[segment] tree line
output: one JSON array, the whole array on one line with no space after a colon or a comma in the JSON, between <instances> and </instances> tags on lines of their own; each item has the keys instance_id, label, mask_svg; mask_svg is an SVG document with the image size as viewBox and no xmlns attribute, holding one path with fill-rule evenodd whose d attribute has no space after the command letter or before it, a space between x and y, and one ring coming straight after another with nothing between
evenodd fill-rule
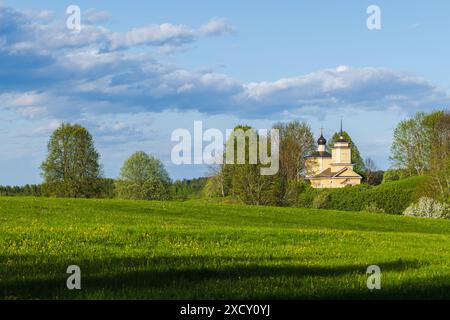
<instances>
[{"instance_id":1,"label":"tree line","mask_svg":"<svg viewBox=\"0 0 450 320\"><path fill-rule=\"evenodd\" d=\"M161 161L153 156L142 151L135 152L124 163L117 179L104 178L100 161L100 156L95 148L92 136L87 129L77 124L63 123L51 135L47 148L47 156L40 168L44 179L43 184L18 187L0 187L0 195L19 195L65 197L141 199L152 200L164 200L194 196L230 198L243 203L259 205L295 205L300 194L311 188L303 177L305 172L305 156L316 150L316 140L308 123L297 121L286 123L276 123L272 127L279 130L279 172L272 176L264 176L260 174L261 163L251 164L246 157L245 164L227 163L212 167L209 177L173 182ZM430 176L423 192L445 200L449 198L450 182L450 116L447 110L428 113L418 113L413 117L399 123L394 132L391 154L392 168L385 172L378 170L373 160L369 158L363 159L357 146L345 130L342 134L350 144L355 171L364 176L364 184L375 185L416 175ZM328 142L327 149L332 147L342 133L336 132ZM235 130L255 130L247 125L238 125ZM237 149L237 141L230 139L225 143Z\"/></svg>"}]
</instances>

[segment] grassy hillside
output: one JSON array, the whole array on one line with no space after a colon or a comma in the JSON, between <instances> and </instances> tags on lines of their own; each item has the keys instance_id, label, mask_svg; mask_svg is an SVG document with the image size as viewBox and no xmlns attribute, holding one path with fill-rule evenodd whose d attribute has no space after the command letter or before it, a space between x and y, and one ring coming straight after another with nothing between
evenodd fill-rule
<instances>
[{"instance_id":1,"label":"grassy hillside","mask_svg":"<svg viewBox=\"0 0 450 320\"><path fill-rule=\"evenodd\" d=\"M161 202L27 198L0 198L0 299L27 298L242 298L450 298L450 222L388 215L304 209L209 204L198 201L176 202ZM366 267L374 263L382 268L382 290L371 292L366 287ZM66 287L66 267L73 264L80 266L82 273L82 291L69 291Z\"/></svg>"}]
</instances>

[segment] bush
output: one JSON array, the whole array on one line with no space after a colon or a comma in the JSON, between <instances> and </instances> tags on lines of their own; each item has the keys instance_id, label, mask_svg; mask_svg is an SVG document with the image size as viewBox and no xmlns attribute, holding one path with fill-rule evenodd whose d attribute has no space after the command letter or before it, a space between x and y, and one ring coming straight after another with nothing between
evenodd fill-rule
<instances>
[{"instance_id":1,"label":"bush","mask_svg":"<svg viewBox=\"0 0 450 320\"><path fill-rule=\"evenodd\" d=\"M330 196L328 193L322 192L323 193L319 193L314 199L312 203L312 207L316 209L323 209L328 207L329 205L330 200Z\"/></svg>"},{"instance_id":2,"label":"bush","mask_svg":"<svg viewBox=\"0 0 450 320\"><path fill-rule=\"evenodd\" d=\"M383 212L393 214L402 214L405 209L417 198L417 187L427 179L423 177L413 177L398 181L390 182L377 186L360 185L347 187L338 189L314 189L311 187L307 188L303 193L299 195L297 205L301 207L313 207L319 205L319 199L316 200L319 194L326 193L329 197L328 201L324 201L327 197L324 195L320 204L321 208L349 211L362 211L366 209L372 209L376 208L377 212Z\"/></svg>"},{"instance_id":3,"label":"bush","mask_svg":"<svg viewBox=\"0 0 450 320\"><path fill-rule=\"evenodd\" d=\"M422 217L440 219L450 219L450 208L447 204L438 202L439 201L427 197L423 197L419 199L418 203L414 203L407 208L403 213L403 215L408 216Z\"/></svg>"},{"instance_id":4,"label":"bush","mask_svg":"<svg viewBox=\"0 0 450 320\"><path fill-rule=\"evenodd\" d=\"M396 181L400 180L400 174L398 170L392 169L388 169L390 170L385 171L383 177L382 183L394 181Z\"/></svg>"},{"instance_id":5,"label":"bush","mask_svg":"<svg viewBox=\"0 0 450 320\"><path fill-rule=\"evenodd\" d=\"M318 189L315 189L309 185L298 195L297 205L298 207L311 208L315 197L322 191Z\"/></svg>"},{"instance_id":6,"label":"bush","mask_svg":"<svg viewBox=\"0 0 450 320\"><path fill-rule=\"evenodd\" d=\"M97 180L98 198L102 198L111 199L116 197L117 196L115 187L115 183L114 179L106 178L101 178Z\"/></svg>"},{"instance_id":7,"label":"bush","mask_svg":"<svg viewBox=\"0 0 450 320\"><path fill-rule=\"evenodd\" d=\"M284 196L283 205L289 206L293 206L297 205L298 200L299 196L305 192L308 188L311 188L309 184L304 180L295 180L293 181L289 181L287 184L286 189L284 193Z\"/></svg>"},{"instance_id":8,"label":"bush","mask_svg":"<svg viewBox=\"0 0 450 320\"><path fill-rule=\"evenodd\" d=\"M363 211L371 213L385 213L385 210L381 208L380 208L375 204L377 203L368 203L363 209Z\"/></svg>"}]
</instances>

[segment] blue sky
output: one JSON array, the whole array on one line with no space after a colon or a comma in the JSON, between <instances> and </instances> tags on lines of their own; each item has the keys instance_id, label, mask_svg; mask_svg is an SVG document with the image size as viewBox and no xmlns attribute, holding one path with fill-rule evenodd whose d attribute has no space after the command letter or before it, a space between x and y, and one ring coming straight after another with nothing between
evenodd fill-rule
<instances>
[{"instance_id":1,"label":"blue sky","mask_svg":"<svg viewBox=\"0 0 450 320\"><path fill-rule=\"evenodd\" d=\"M0 153L0 184L40 183L39 166L45 156L47 142L52 130L62 121L80 122L91 131L101 154L105 176L116 177L124 160L136 150L143 150L163 159L173 179L204 175L208 170L203 166L175 166L170 163L171 133L176 128L193 129L193 120L203 120L205 128L212 127L224 130L244 122L258 128L269 128L276 121L307 120L317 135L323 125L328 136L338 129L340 117L344 116L344 126L357 143L363 156L373 158L379 168L387 168L393 128L401 120L419 111L448 108L450 85L450 44L448 40L450 3L443 1L421 2L395 1L168 1L153 3L146 1L0 1L0 138L2 142ZM83 30L75 36L65 28L66 8L73 3L81 7ZM382 30L371 31L366 28L366 8L374 3L381 8Z\"/></svg>"}]
</instances>

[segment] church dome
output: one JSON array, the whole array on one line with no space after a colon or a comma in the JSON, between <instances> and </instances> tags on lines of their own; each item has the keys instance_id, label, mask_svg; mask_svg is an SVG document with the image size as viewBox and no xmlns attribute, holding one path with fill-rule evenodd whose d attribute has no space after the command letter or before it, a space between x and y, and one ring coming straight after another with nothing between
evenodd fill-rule
<instances>
[{"instance_id":1,"label":"church dome","mask_svg":"<svg viewBox=\"0 0 450 320\"><path fill-rule=\"evenodd\" d=\"M326 141L327 142L325 138L324 138L322 134L321 135L317 142L319 146L320 145L326 145Z\"/></svg>"}]
</instances>

